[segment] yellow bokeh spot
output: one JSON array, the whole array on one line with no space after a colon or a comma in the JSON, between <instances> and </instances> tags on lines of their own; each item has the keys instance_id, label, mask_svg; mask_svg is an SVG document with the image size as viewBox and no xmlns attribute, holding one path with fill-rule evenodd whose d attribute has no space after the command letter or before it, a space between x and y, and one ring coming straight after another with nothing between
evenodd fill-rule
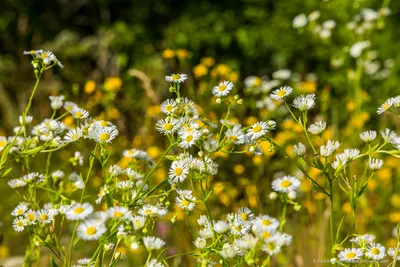
<instances>
[{"instance_id":1,"label":"yellow bokeh spot","mask_svg":"<svg viewBox=\"0 0 400 267\"><path fill-rule=\"evenodd\" d=\"M162 57L166 59L170 59L174 57L175 56L175 52L171 49L165 49L162 53Z\"/></svg>"},{"instance_id":2,"label":"yellow bokeh spot","mask_svg":"<svg viewBox=\"0 0 400 267\"><path fill-rule=\"evenodd\" d=\"M352 210L350 202L346 202L342 207L342 211L347 214L349 214L353 211Z\"/></svg>"},{"instance_id":3,"label":"yellow bokeh spot","mask_svg":"<svg viewBox=\"0 0 400 267\"><path fill-rule=\"evenodd\" d=\"M236 164L233 169L235 173L235 174L240 175L244 173L245 171L245 166L241 164Z\"/></svg>"},{"instance_id":4,"label":"yellow bokeh spot","mask_svg":"<svg viewBox=\"0 0 400 267\"><path fill-rule=\"evenodd\" d=\"M104 83L104 89L109 92L114 92L119 91L122 85L122 80L120 78L116 77L107 77Z\"/></svg>"},{"instance_id":5,"label":"yellow bokeh spot","mask_svg":"<svg viewBox=\"0 0 400 267\"><path fill-rule=\"evenodd\" d=\"M85 93L90 94L94 92L96 88L96 84L95 81L91 80L88 80L85 84L84 89Z\"/></svg>"}]
</instances>

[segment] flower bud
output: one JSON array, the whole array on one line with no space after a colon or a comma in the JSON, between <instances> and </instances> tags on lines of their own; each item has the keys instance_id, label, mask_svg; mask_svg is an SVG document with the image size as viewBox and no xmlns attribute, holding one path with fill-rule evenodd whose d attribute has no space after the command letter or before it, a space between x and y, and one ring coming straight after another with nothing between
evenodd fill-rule
<instances>
[{"instance_id":1,"label":"flower bud","mask_svg":"<svg viewBox=\"0 0 400 267\"><path fill-rule=\"evenodd\" d=\"M269 195L269 197L271 200L275 200L278 196L279 195L275 192L271 192Z\"/></svg>"}]
</instances>

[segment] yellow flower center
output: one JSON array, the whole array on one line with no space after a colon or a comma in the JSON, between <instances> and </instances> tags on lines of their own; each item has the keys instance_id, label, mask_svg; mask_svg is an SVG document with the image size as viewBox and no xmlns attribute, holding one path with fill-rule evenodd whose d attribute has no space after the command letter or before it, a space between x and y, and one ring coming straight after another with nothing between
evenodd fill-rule
<instances>
[{"instance_id":1,"label":"yellow flower center","mask_svg":"<svg viewBox=\"0 0 400 267\"><path fill-rule=\"evenodd\" d=\"M247 214L243 212L242 214L241 212L241 216L242 220L247 221L248 217L248 215Z\"/></svg>"},{"instance_id":2,"label":"yellow flower center","mask_svg":"<svg viewBox=\"0 0 400 267\"><path fill-rule=\"evenodd\" d=\"M270 243L266 243L268 244L266 245L269 250L274 250L276 246L275 247L275 243L271 242L268 242Z\"/></svg>"},{"instance_id":3,"label":"yellow flower center","mask_svg":"<svg viewBox=\"0 0 400 267\"><path fill-rule=\"evenodd\" d=\"M286 91L284 90L282 90L278 92L277 95L278 97L282 97L286 95Z\"/></svg>"},{"instance_id":4,"label":"yellow flower center","mask_svg":"<svg viewBox=\"0 0 400 267\"><path fill-rule=\"evenodd\" d=\"M392 106L388 103L384 103L386 104L383 104L383 109L386 110L390 108Z\"/></svg>"},{"instance_id":5,"label":"yellow flower center","mask_svg":"<svg viewBox=\"0 0 400 267\"><path fill-rule=\"evenodd\" d=\"M78 139L78 135L77 134L73 134L71 137L71 140L75 140L74 141Z\"/></svg>"},{"instance_id":6,"label":"yellow flower center","mask_svg":"<svg viewBox=\"0 0 400 267\"><path fill-rule=\"evenodd\" d=\"M40 57L43 58L47 58L48 57L47 53L42 53Z\"/></svg>"},{"instance_id":7,"label":"yellow flower center","mask_svg":"<svg viewBox=\"0 0 400 267\"><path fill-rule=\"evenodd\" d=\"M5 147L7 143L6 141L2 140L0 142L0 147Z\"/></svg>"},{"instance_id":8,"label":"yellow flower center","mask_svg":"<svg viewBox=\"0 0 400 267\"><path fill-rule=\"evenodd\" d=\"M379 255L380 253L379 249L378 249L374 247L374 248L371 249L371 253L373 253L375 255Z\"/></svg>"},{"instance_id":9,"label":"yellow flower center","mask_svg":"<svg viewBox=\"0 0 400 267\"><path fill-rule=\"evenodd\" d=\"M227 87L226 85L222 85L218 87L218 91L221 92L225 91Z\"/></svg>"},{"instance_id":10,"label":"yellow flower center","mask_svg":"<svg viewBox=\"0 0 400 267\"><path fill-rule=\"evenodd\" d=\"M90 226L92 227L88 227L86 230L86 234L90 236L96 234L97 231L96 227Z\"/></svg>"},{"instance_id":11,"label":"yellow flower center","mask_svg":"<svg viewBox=\"0 0 400 267\"><path fill-rule=\"evenodd\" d=\"M179 167L178 167L174 170L174 174L177 176L181 175L183 171L183 169Z\"/></svg>"},{"instance_id":12,"label":"yellow flower center","mask_svg":"<svg viewBox=\"0 0 400 267\"><path fill-rule=\"evenodd\" d=\"M75 113L75 117L78 118L82 118L83 115L81 111L80 113L79 111Z\"/></svg>"},{"instance_id":13,"label":"yellow flower center","mask_svg":"<svg viewBox=\"0 0 400 267\"><path fill-rule=\"evenodd\" d=\"M259 125L258 125L253 128L253 132L256 133L260 132L262 129L263 128Z\"/></svg>"},{"instance_id":14,"label":"yellow flower center","mask_svg":"<svg viewBox=\"0 0 400 267\"><path fill-rule=\"evenodd\" d=\"M24 226L23 225L23 220L22 222L21 220L17 222L17 226L20 227Z\"/></svg>"},{"instance_id":15,"label":"yellow flower center","mask_svg":"<svg viewBox=\"0 0 400 267\"><path fill-rule=\"evenodd\" d=\"M173 108L173 105L167 105L165 108L166 111L168 112L172 112Z\"/></svg>"},{"instance_id":16,"label":"yellow flower center","mask_svg":"<svg viewBox=\"0 0 400 267\"><path fill-rule=\"evenodd\" d=\"M23 214L24 210L20 209L15 213L18 215L19 215Z\"/></svg>"},{"instance_id":17,"label":"yellow flower center","mask_svg":"<svg viewBox=\"0 0 400 267\"><path fill-rule=\"evenodd\" d=\"M177 80L181 78L182 77L178 74L174 74L176 75L172 75L171 77L173 80Z\"/></svg>"},{"instance_id":18,"label":"yellow flower center","mask_svg":"<svg viewBox=\"0 0 400 267\"><path fill-rule=\"evenodd\" d=\"M261 223L265 226L267 226L271 224L271 221L267 219L263 219Z\"/></svg>"},{"instance_id":19,"label":"yellow flower center","mask_svg":"<svg viewBox=\"0 0 400 267\"><path fill-rule=\"evenodd\" d=\"M152 210L148 209L143 212L145 213L143 214L148 215L152 213Z\"/></svg>"},{"instance_id":20,"label":"yellow flower center","mask_svg":"<svg viewBox=\"0 0 400 267\"><path fill-rule=\"evenodd\" d=\"M35 215L33 213L29 213L27 216L27 218L31 221L35 220Z\"/></svg>"},{"instance_id":21,"label":"yellow flower center","mask_svg":"<svg viewBox=\"0 0 400 267\"><path fill-rule=\"evenodd\" d=\"M108 126L108 122L107 121L103 121L99 124L102 126L104 126L102 127Z\"/></svg>"},{"instance_id":22,"label":"yellow flower center","mask_svg":"<svg viewBox=\"0 0 400 267\"><path fill-rule=\"evenodd\" d=\"M183 199L182 202L182 206L186 206L185 207L189 205L191 203L185 199Z\"/></svg>"},{"instance_id":23,"label":"yellow flower center","mask_svg":"<svg viewBox=\"0 0 400 267\"><path fill-rule=\"evenodd\" d=\"M74 213L77 214L81 214L84 210L84 208L80 207L78 207L74 209Z\"/></svg>"},{"instance_id":24,"label":"yellow flower center","mask_svg":"<svg viewBox=\"0 0 400 267\"><path fill-rule=\"evenodd\" d=\"M115 211L114 213L114 217L117 218L119 218L123 216L123 213L119 211Z\"/></svg>"},{"instance_id":25,"label":"yellow flower center","mask_svg":"<svg viewBox=\"0 0 400 267\"><path fill-rule=\"evenodd\" d=\"M237 141L238 140L237 136L232 135L232 136L229 137L229 139L233 141Z\"/></svg>"},{"instance_id":26,"label":"yellow flower center","mask_svg":"<svg viewBox=\"0 0 400 267\"><path fill-rule=\"evenodd\" d=\"M169 123L165 123L167 124L164 124L163 129L167 131L171 131L173 128L173 124Z\"/></svg>"},{"instance_id":27,"label":"yellow flower center","mask_svg":"<svg viewBox=\"0 0 400 267\"><path fill-rule=\"evenodd\" d=\"M107 141L110 137L111 136L107 133L102 133L99 135L99 139L102 141Z\"/></svg>"},{"instance_id":28,"label":"yellow flower center","mask_svg":"<svg viewBox=\"0 0 400 267\"><path fill-rule=\"evenodd\" d=\"M355 258L356 257L356 253L352 252L348 253L346 256L346 258L351 259Z\"/></svg>"},{"instance_id":29,"label":"yellow flower center","mask_svg":"<svg viewBox=\"0 0 400 267\"><path fill-rule=\"evenodd\" d=\"M138 220L136 221L135 222L136 226L140 227L141 226L141 222Z\"/></svg>"},{"instance_id":30,"label":"yellow flower center","mask_svg":"<svg viewBox=\"0 0 400 267\"><path fill-rule=\"evenodd\" d=\"M291 181L287 180L285 180L281 182L280 185L280 186L284 188L287 188L292 185Z\"/></svg>"},{"instance_id":31,"label":"yellow flower center","mask_svg":"<svg viewBox=\"0 0 400 267\"><path fill-rule=\"evenodd\" d=\"M264 237L265 239L270 237L272 235L268 232L263 232L262 235L263 239Z\"/></svg>"},{"instance_id":32,"label":"yellow flower center","mask_svg":"<svg viewBox=\"0 0 400 267\"><path fill-rule=\"evenodd\" d=\"M45 214L41 214L40 217L40 219L44 221L48 219L48 216Z\"/></svg>"},{"instance_id":33,"label":"yellow flower center","mask_svg":"<svg viewBox=\"0 0 400 267\"><path fill-rule=\"evenodd\" d=\"M193 139L193 135L190 135L186 137L185 141L188 142L192 141Z\"/></svg>"}]
</instances>

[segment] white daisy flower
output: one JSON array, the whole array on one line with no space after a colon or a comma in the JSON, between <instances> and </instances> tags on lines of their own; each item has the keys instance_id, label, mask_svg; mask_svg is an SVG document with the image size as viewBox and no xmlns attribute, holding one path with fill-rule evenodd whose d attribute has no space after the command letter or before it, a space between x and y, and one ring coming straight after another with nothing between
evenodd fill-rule
<instances>
[{"instance_id":1,"label":"white daisy flower","mask_svg":"<svg viewBox=\"0 0 400 267\"><path fill-rule=\"evenodd\" d=\"M302 13L302 14L297 15L293 20L292 24L294 29L303 28L308 22L308 20L305 14Z\"/></svg>"},{"instance_id":2,"label":"white daisy flower","mask_svg":"<svg viewBox=\"0 0 400 267\"><path fill-rule=\"evenodd\" d=\"M290 176L285 176L274 180L272 183L272 189L278 192L287 193L292 192L290 191L295 191L299 188L301 183L297 178Z\"/></svg>"},{"instance_id":3,"label":"white daisy flower","mask_svg":"<svg viewBox=\"0 0 400 267\"><path fill-rule=\"evenodd\" d=\"M110 218L119 219L117 220L122 220L130 218L132 215L131 211L130 211L125 207L119 206L115 206L108 209L107 213L109 217Z\"/></svg>"},{"instance_id":4,"label":"white daisy flower","mask_svg":"<svg viewBox=\"0 0 400 267\"><path fill-rule=\"evenodd\" d=\"M194 244L197 248L202 249L206 247L207 245L207 240L205 238L199 237L194 241Z\"/></svg>"},{"instance_id":5,"label":"white daisy flower","mask_svg":"<svg viewBox=\"0 0 400 267\"><path fill-rule=\"evenodd\" d=\"M179 125L179 121L173 118L165 118L167 119L162 119L156 122L156 129L160 132L166 135L172 134L177 131Z\"/></svg>"},{"instance_id":6,"label":"white daisy flower","mask_svg":"<svg viewBox=\"0 0 400 267\"><path fill-rule=\"evenodd\" d=\"M75 107L74 106L70 112L73 118L78 119L84 119L88 117L89 117L89 112L83 109L76 106Z\"/></svg>"},{"instance_id":7,"label":"white daisy flower","mask_svg":"<svg viewBox=\"0 0 400 267\"><path fill-rule=\"evenodd\" d=\"M364 254L361 248L347 248L345 249L339 253L338 257L340 261L345 262L354 262L360 259Z\"/></svg>"},{"instance_id":8,"label":"white daisy flower","mask_svg":"<svg viewBox=\"0 0 400 267\"><path fill-rule=\"evenodd\" d=\"M42 49L38 50L24 51L24 54L31 55L35 58L36 58L42 61L45 65L49 65L53 63L58 65L59 67L64 68L64 67L62 64L51 51L47 50L43 50Z\"/></svg>"},{"instance_id":9,"label":"white daisy flower","mask_svg":"<svg viewBox=\"0 0 400 267\"><path fill-rule=\"evenodd\" d=\"M52 222L53 218L53 214L50 213L49 210L45 209L42 209L37 211L38 220L46 224L48 224Z\"/></svg>"},{"instance_id":10,"label":"white daisy flower","mask_svg":"<svg viewBox=\"0 0 400 267\"><path fill-rule=\"evenodd\" d=\"M236 213L239 218L244 221L251 221L253 220L255 216L254 215L250 209L246 207L242 207L238 209Z\"/></svg>"},{"instance_id":11,"label":"white daisy flower","mask_svg":"<svg viewBox=\"0 0 400 267\"><path fill-rule=\"evenodd\" d=\"M227 222L222 220L215 222L213 226L213 229L216 233L221 234L227 232L229 229L230 228Z\"/></svg>"},{"instance_id":12,"label":"white daisy flower","mask_svg":"<svg viewBox=\"0 0 400 267\"><path fill-rule=\"evenodd\" d=\"M168 76L165 76L165 80L168 82L175 83L182 83L188 78L186 74L172 74Z\"/></svg>"},{"instance_id":13,"label":"white daisy flower","mask_svg":"<svg viewBox=\"0 0 400 267\"><path fill-rule=\"evenodd\" d=\"M93 213L93 207L91 204L87 203L79 204L81 203L75 203L74 205L73 203L65 214L66 218L69 220L82 220L86 218Z\"/></svg>"},{"instance_id":14,"label":"white daisy flower","mask_svg":"<svg viewBox=\"0 0 400 267\"><path fill-rule=\"evenodd\" d=\"M364 234L364 235L353 237L355 238L350 239L350 242L358 244L360 246L361 246L373 243L374 239L375 241L376 236L372 234Z\"/></svg>"},{"instance_id":15,"label":"white daisy flower","mask_svg":"<svg viewBox=\"0 0 400 267\"><path fill-rule=\"evenodd\" d=\"M282 99L287 96L291 94L293 92L293 88L292 88L288 86L284 86L279 89L274 90L270 96L272 99L277 100Z\"/></svg>"},{"instance_id":16,"label":"white daisy flower","mask_svg":"<svg viewBox=\"0 0 400 267\"><path fill-rule=\"evenodd\" d=\"M315 135L319 135L320 134L325 130L326 126L326 122L321 121L317 121L309 126L308 129L309 132Z\"/></svg>"},{"instance_id":17,"label":"white daisy flower","mask_svg":"<svg viewBox=\"0 0 400 267\"><path fill-rule=\"evenodd\" d=\"M385 257L385 253L386 251L385 247L378 243L372 243L367 247L367 251L365 254L369 259L376 260L381 260Z\"/></svg>"},{"instance_id":18,"label":"white daisy flower","mask_svg":"<svg viewBox=\"0 0 400 267\"><path fill-rule=\"evenodd\" d=\"M146 217L144 216L136 215L138 216L133 216L132 219L132 224L135 230L138 230L144 227L146 221Z\"/></svg>"},{"instance_id":19,"label":"white daisy flower","mask_svg":"<svg viewBox=\"0 0 400 267\"><path fill-rule=\"evenodd\" d=\"M228 81L223 81L213 88L212 93L214 96L218 97L222 97L226 96L230 93L233 88L233 83Z\"/></svg>"},{"instance_id":20,"label":"white daisy flower","mask_svg":"<svg viewBox=\"0 0 400 267\"><path fill-rule=\"evenodd\" d=\"M326 145L322 145L320 148L320 152L321 156L326 157L328 157L332 155L334 151L338 149L339 148L341 144L337 141L334 141L328 140Z\"/></svg>"},{"instance_id":21,"label":"white daisy flower","mask_svg":"<svg viewBox=\"0 0 400 267\"><path fill-rule=\"evenodd\" d=\"M49 96L49 98L51 101L51 105L52 109L56 110L60 109L63 105L63 101L65 97L62 95L60 96Z\"/></svg>"},{"instance_id":22,"label":"white daisy flower","mask_svg":"<svg viewBox=\"0 0 400 267\"><path fill-rule=\"evenodd\" d=\"M245 143L245 135L243 132L240 124L238 124L233 127L234 128L228 129L225 133L225 135L228 139L229 140L235 144L239 145Z\"/></svg>"},{"instance_id":23,"label":"white daisy flower","mask_svg":"<svg viewBox=\"0 0 400 267\"><path fill-rule=\"evenodd\" d=\"M200 132L196 130L193 130L191 131L180 132L179 134L181 139L181 141L179 144L179 146L185 149L187 149L191 147L199 140L201 136L201 132Z\"/></svg>"},{"instance_id":24,"label":"white daisy flower","mask_svg":"<svg viewBox=\"0 0 400 267\"><path fill-rule=\"evenodd\" d=\"M34 210L30 209L24 214L24 218L25 217L27 223L30 225L35 224L38 218L38 216L36 212Z\"/></svg>"},{"instance_id":25,"label":"white daisy flower","mask_svg":"<svg viewBox=\"0 0 400 267\"><path fill-rule=\"evenodd\" d=\"M258 139L267 133L268 133L269 129L267 122L256 122L258 123L254 123L247 131L247 132L246 136L252 140L256 140Z\"/></svg>"},{"instance_id":26,"label":"white daisy flower","mask_svg":"<svg viewBox=\"0 0 400 267\"><path fill-rule=\"evenodd\" d=\"M395 132L387 128L386 129L380 132L385 142L390 143L392 143L399 138Z\"/></svg>"},{"instance_id":27,"label":"white daisy flower","mask_svg":"<svg viewBox=\"0 0 400 267\"><path fill-rule=\"evenodd\" d=\"M304 144L300 142L301 143L299 143L295 145L294 146L293 152L296 156L300 157L304 156L306 152L306 148Z\"/></svg>"},{"instance_id":28,"label":"white daisy flower","mask_svg":"<svg viewBox=\"0 0 400 267\"><path fill-rule=\"evenodd\" d=\"M195 204L196 198L192 195L192 191L190 190L177 190L177 192L179 195L180 196L176 197L176 202L178 206L184 210L192 211L195 206Z\"/></svg>"},{"instance_id":29,"label":"white daisy flower","mask_svg":"<svg viewBox=\"0 0 400 267\"><path fill-rule=\"evenodd\" d=\"M368 166L370 170L376 171L382 168L384 163L383 160L374 158L370 158L368 162Z\"/></svg>"},{"instance_id":30,"label":"white daisy flower","mask_svg":"<svg viewBox=\"0 0 400 267\"><path fill-rule=\"evenodd\" d=\"M106 127L104 128L97 128L97 129L90 132L90 138L94 140L99 143L111 143L111 142L114 138L118 136L119 133L117 129L115 128Z\"/></svg>"},{"instance_id":31,"label":"white daisy flower","mask_svg":"<svg viewBox=\"0 0 400 267\"><path fill-rule=\"evenodd\" d=\"M71 129L64 137L64 140L69 143L72 142L74 142L78 140L83 136L83 132L82 132L81 128Z\"/></svg>"},{"instance_id":32,"label":"white daisy flower","mask_svg":"<svg viewBox=\"0 0 400 267\"><path fill-rule=\"evenodd\" d=\"M169 115L175 111L176 111L177 107L177 104L175 100L171 99L168 99L163 102L162 103L160 107L161 111L162 112L167 115Z\"/></svg>"},{"instance_id":33,"label":"white daisy flower","mask_svg":"<svg viewBox=\"0 0 400 267\"><path fill-rule=\"evenodd\" d=\"M223 258L227 259L235 257L238 253L237 252L237 248L235 246L228 243L225 243L223 246L221 251L219 251L219 253Z\"/></svg>"},{"instance_id":34,"label":"white daisy flower","mask_svg":"<svg viewBox=\"0 0 400 267\"><path fill-rule=\"evenodd\" d=\"M103 222L100 221L95 219L84 221L78 226L77 231L77 233L80 238L84 240L96 240L100 238L106 231L107 230Z\"/></svg>"},{"instance_id":35,"label":"white daisy flower","mask_svg":"<svg viewBox=\"0 0 400 267\"><path fill-rule=\"evenodd\" d=\"M145 246L148 251L156 250L159 249L165 245L165 242L159 238L157 237L151 236L147 236L149 237L144 237L143 240Z\"/></svg>"},{"instance_id":36,"label":"white daisy flower","mask_svg":"<svg viewBox=\"0 0 400 267\"><path fill-rule=\"evenodd\" d=\"M305 96L303 95L300 96L295 98L293 102L292 106L298 109L302 112L309 110L315 106L315 101L316 97L315 94L309 94Z\"/></svg>"},{"instance_id":37,"label":"white daisy flower","mask_svg":"<svg viewBox=\"0 0 400 267\"><path fill-rule=\"evenodd\" d=\"M0 152L7 146L8 142L6 137L2 136L0 136Z\"/></svg>"},{"instance_id":38,"label":"white daisy flower","mask_svg":"<svg viewBox=\"0 0 400 267\"><path fill-rule=\"evenodd\" d=\"M280 224L278 220L274 218L267 215L259 215L261 216L257 216L254 220L253 227L252 231L256 233L258 232L262 232L266 231L269 232L273 232L277 230Z\"/></svg>"},{"instance_id":39,"label":"white daisy flower","mask_svg":"<svg viewBox=\"0 0 400 267\"><path fill-rule=\"evenodd\" d=\"M394 103L394 99L390 98L388 99L378 108L377 113L380 114L384 113L384 112L389 110L393 105Z\"/></svg>"},{"instance_id":40,"label":"white daisy flower","mask_svg":"<svg viewBox=\"0 0 400 267\"><path fill-rule=\"evenodd\" d=\"M365 131L361 133L360 132L360 137L364 142L368 143L372 141L376 138L377 134L377 132L372 130L367 130L369 131Z\"/></svg>"},{"instance_id":41,"label":"white daisy flower","mask_svg":"<svg viewBox=\"0 0 400 267\"><path fill-rule=\"evenodd\" d=\"M394 259L395 257L397 248L389 248L387 252L388 255ZM400 261L400 251L398 251L397 254L397 261Z\"/></svg>"},{"instance_id":42,"label":"white daisy flower","mask_svg":"<svg viewBox=\"0 0 400 267\"><path fill-rule=\"evenodd\" d=\"M13 227L16 232L20 232L24 230L26 225L27 225L26 219L24 217L20 216L18 217L16 217L13 221Z\"/></svg>"},{"instance_id":43,"label":"white daisy flower","mask_svg":"<svg viewBox=\"0 0 400 267\"><path fill-rule=\"evenodd\" d=\"M78 108L77 104L76 104L72 102L69 101L65 102L63 106L66 111L71 112L74 108Z\"/></svg>"},{"instance_id":44,"label":"white daisy flower","mask_svg":"<svg viewBox=\"0 0 400 267\"><path fill-rule=\"evenodd\" d=\"M271 256L280 253L282 245L280 241L282 241L277 237L274 236L266 240L265 241L262 245L262 247L261 249Z\"/></svg>"},{"instance_id":45,"label":"white daisy flower","mask_svg":"<svg viewBox=\"0 0 400 267\"><path fill-rule=\"evenodd\" d=\"M189 172L189 170L188 166L186 162L182 160L178 160L180 161L173 161L170 167L169 172L169 177L172 183L174 183L183 182L186 178Z\"/></svg>"},{"instance_id":46,"label":"white daisy flower","mask_svg":"<svg viewBox=\"0 0 400 267\"><path fill-rule=\"evenodd\" d=\"M140 208L138 212L140 215L147 216L154 216L158 215L158 208L155 206L148 204L147 204Z\"/></svg>"},{"instance_id":47,"label":"white daisy flower","mask_svg":"<svg viewBox=\"0 0 400 267\"><path fill-rule=\"evenodd\" d=\"M24 121L24 117L23 116L19 116L19 121L20 125L22 125L31 124L31 123L33 119L33 117L31 116L26 116Z\"/></svg>"},{"instance_id":48,"label":"white daisy flower","mask_svg":"<svg viewBox=\"0 0 400 267\"><path fill-rule=\"evenodd\" d=\"M237 239L235 239L234 244L242 251L246 251L251 249L255 247L256 246L259 239L250 234L247 234Z\"/></svg>"},{"instance_id":49,"label":"white daisy flower","mask_svg":"<svg viewBox=\"0 0 400 267\"><path fill-rule=\"evenodd\" d=\"M17 217L15 216L20 216L24 215L24 214L28 209L28 205L30 204L24 203L20 203L19 205L15 207L13 211L12 210L11 215Z\"/></svg>"}]
</instances>

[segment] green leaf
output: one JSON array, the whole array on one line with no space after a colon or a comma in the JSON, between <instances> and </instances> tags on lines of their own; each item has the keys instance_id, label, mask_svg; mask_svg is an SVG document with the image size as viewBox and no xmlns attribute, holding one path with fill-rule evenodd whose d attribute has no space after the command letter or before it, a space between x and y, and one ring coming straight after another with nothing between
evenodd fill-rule
<instances>
[{"instance_id":1,"label":"green leaf","mask_svg":"<svg viewBox=\"0 0 400 267\"><path fill-rule=\"evenodd\" d=\"M335 242L337 243L339 239L340 231L341 228L344 221L345 216L343 216L339 225L336 233L336 237Z\"/></svg>"},{"instance_id":2,"label":"green leaf","mask_svg":"<svg viewBox=\"0 0 400 267\"><path fill-rule=\"evenodd\" d=\"M53 255L51 255L50 258L50 267L58 267L58 266L55 261L53 257Z\"/></svg>"},{"instance_id":3,"label":"green leaf","mask_svg":"<svg viewBox=\"0 0 400 267\"><path fill-rule=\"evenodd\" d=\"M3 177L7 175L12 169L12 167L9 168L3 172L1 173L0 177Z\"/></svg>"},{"instance_id":4,"label":"green leaf","mask_svg":"<svg viewBox=\"0 0 400 267\"><path fill-rule=\"evenodd\" d=\"M366 189L368 185L368 183L366 183L358 192L356 198L358 198L362 196L366 190Z\"/></svg>"}]
</instances>

